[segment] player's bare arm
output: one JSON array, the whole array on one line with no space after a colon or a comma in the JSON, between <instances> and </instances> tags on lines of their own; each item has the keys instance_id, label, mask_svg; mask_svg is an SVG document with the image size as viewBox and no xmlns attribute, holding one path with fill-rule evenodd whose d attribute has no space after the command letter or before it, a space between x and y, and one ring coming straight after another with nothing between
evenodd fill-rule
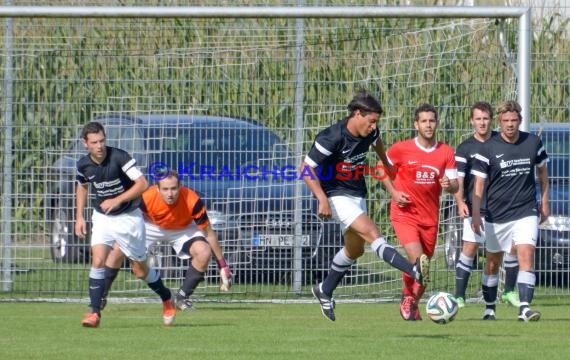
<instances>
[{"instance_id":1,"label":"player's bare arm","mask_svg":"<svg viewBox=\"0 0 570 360\"><path fill-rule=\"evenodd\" d=\"M205 234L206 235L206 239L208 242L211 248L216 260L220 260L224 259L222 249L218 241L216 232L212 229L211 225L208 224L205 228L201 229Z\"/></svg>"},{"instance_id":2,"label":"player's bare arm","mask_svg":"<svg viewBox=\"0 0 570 360\"><path fill-rule=\"evenodd\" d=\"M229 291L232 285L233 281L233 275L231 271L224 258L221 246L219 244L215 230L214 231L209 223L207 226L201 229L205 234L207 240L213 253L219 268L220 272L220 278L221 282L220 289L222 291Z\"/></svg>"},{"instance_id":3,"label":"player's bare arm","mask_svg":"<svg viewBox=\"0 0 570 360\"><path fill-rule=\"evenodd\" d=\"M458 182L458 190L459 191L455 192L454 197L456 201L458 212L458 216L462 218L465 218L470 216L468 207L465 201L464 200L464 177L459 176L457 180Z\"/></svg>"},{"instance_id":4,"label":"player's bare arm","mask_svg":"<svg viewBox=\"0 0 570 360\"><path fill-rule=\"evenodd\" d=\"M315 169L311 167L305 161L301 165L301 173L304 169L308 169L312 172L312 177L308 176L303 176L303 180L309 189L318 201L318 216L324 218L332 218L332 211L329 204L327 196L322 188L318 175Z\"/></svg>"},{"instance_id":5,"label":"player's bare arm","mask_svg":"<svg viewBox=\"0 0 570 360\"><path fill-rule=\"evenodd\" d=\"M144 191L148 188L148 182L144 176L139 176L134 182L133 186L123 193L113 198L104 200L100 205L101 209L107 214L111 211L117 207L122 203L135 199L141 196Z\"/></svg>"},{"instance_id":6,"label":"player's bare arm","mask_svg":"<svg viewBox=\"0 0 570 360\"><path fill-rule=\"evenodd\" d=\"M411 203L410 197L407 193L400 191L396 190L393 185L392 179L390 176L391 168L388 160L386 155L385 148L381 139L378 139L374 148L375 151L379 158L377 162L378 175L382 180L382 182L386 190L390 195L394 201L399 207L403 207Z\"/></svg>"},{"instance_id":7,"label":"player's bare arm","mask_svg":"<svg viewBox=\"0 0 570 360\"><path fill-rule=\"evenodd\" d=\"M472 229L476 235L481 235L481 230L484 230L484 226L483 226L480 212L484 189L484 184L485 180L478 176L474 176L474 182L472 212Z\"/></svg>"},{"instance_id":8,"label":"player's bare arm","mask_svg":"<svg viewBox=\"0 0 570 360\"><path fill-rule=\"evenodd\" d=\"M87 184L83 185L78 183L76 186L76 213L75 234L80 238L84 239L87 232L86 223L84 217L84 213L85 207L87 202L88 190Z\"/></svg>"},{"instance_id":9,"label":"player's bare arm","mask_svg":"<svg viewBox=\"0 0 570 360\"><path fill-rule=\"evenodd\" d=\"M550 214L549 200L548 198L549 188L548 179L547 164L541 167L537 167L537 173L540 186L540 190L541 194L540 199L541 203L540 210L540 223L546 221Z\"/></svg>"},{"instance_id":10,"label":"player's bare arm","mask_svg":"<svg viewBox=\"0 0 570 360\"><path fill-rule=\"evenodd\" d=\"M456 179L450 179L445 175L439 179L440 183L441 186L443 190L451 194L455 194L458 190L459 189L458 180Z\"/></svg>"}]
</instances>

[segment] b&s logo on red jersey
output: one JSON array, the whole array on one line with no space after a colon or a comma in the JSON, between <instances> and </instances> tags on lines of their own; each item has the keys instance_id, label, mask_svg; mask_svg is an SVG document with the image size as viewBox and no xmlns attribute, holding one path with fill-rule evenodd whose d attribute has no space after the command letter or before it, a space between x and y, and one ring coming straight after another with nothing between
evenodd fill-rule
<instances>
[{"instance_id":1,"label":"b&s logo on red jersey","mask_svg":"<svg viewBox=\"0 0 570 360\"><path fill-rule=\"evenodd\" d=\"M415 184L421 184L430 185L435 183L439 177L440 172L437 168L427 165L416 166L415 173Z\"/></svg>"}]
</instances>

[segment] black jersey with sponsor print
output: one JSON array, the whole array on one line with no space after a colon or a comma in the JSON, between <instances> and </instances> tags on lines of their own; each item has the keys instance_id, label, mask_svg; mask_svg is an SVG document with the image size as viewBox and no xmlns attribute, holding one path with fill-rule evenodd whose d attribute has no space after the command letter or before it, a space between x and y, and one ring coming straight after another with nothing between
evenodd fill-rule
<instances>
[{"instance_id":1,"label":"black jersey with sponsor print","mask_svg":"<svg viewBox=\"0 0 570 360\"><path fill-rule=\"evenodd\" d=\"M481 149L488 140L484 142L479 141L473 135L460 144L456 149L455 156L459 177L463 177L463 191L464 199L469 209L470 215L472 210L472 198L474 183L471 173L471 169L476 155L481 152ZM486 202L484 197L481 203L481 214L485 214L486 210ZM490 136L497 136L497 132L493 131Z\"/></svg>"},{"instance_id":2,"label":"black jersey with sponsor print","mask_svg":"<svg viewBox=\"0 0 570 360\"><path fill-rule=\"evenodd\" d=\"M376 128L371 134L366 137L356 137L350 134L347 128L348 117L341 121L325 129L318 134L305 160L311 167L316 167L318 176L324 191L329 197L333 196L346 195L361 197L365 197L367 192L365 179L365 175L357 171L356 167L359 165L364 165L371 145L374 144L379 137L379 132Z\"/></svg>"},{"instance_id":3,"label":"black jersey with sponsor print","mask_svg":"<svg viewBox=\"0 0 570 360\"><path fill-rule=\"evenodd\" d=\"M486 190L487 206L486 221L494 223L503 223L517 220L529 216L538 216L537 207L535 172L535 166L544 166L548 160L548 156L539 137L533 134L520 131L518 140L513 144L504 141L500 134L489 139L481 149L474 162L471 173L474 175L486 178L487 186Z\"/></svg>"},{"instance_id":4,"label":"black jersey with sponsor print","mask_svg":"<svg viewBox=\"0 0 570 360\"><path fill-rule=\"evenodd\" d=\"M130 169L136 166L136 161L126 152L120 149L106 146L107 155L101 164L95 163L88 154L79 159L77 163L77 174L76 179L81 185L91 183L96 196L96 201L95 210L101 213L104 213L100 207L101 202L107 199L113 198L126 191L133 186L134 182L126 173ZM118 207L109 212L108 215L116 215L132 211L140 205L140 198L123 203Z\"/></svg>"}]
</instances>

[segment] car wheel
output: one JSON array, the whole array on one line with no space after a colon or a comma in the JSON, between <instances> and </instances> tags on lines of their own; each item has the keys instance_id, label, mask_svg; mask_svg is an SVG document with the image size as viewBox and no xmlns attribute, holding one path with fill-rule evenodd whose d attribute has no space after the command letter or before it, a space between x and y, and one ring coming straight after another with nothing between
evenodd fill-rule
<instances>
[{"instance_id":1,"label":"car wheel","mask_svg":"<svg viewBox=\"0 0 570 360\"><path fill-rule=\"evenodd\" d=\"M444 238L444 250L445 262L448 269L454 269L457 261L459 258L462 250L461 235L461 223L453 222L448 225Z\"/></svg>"},{"instance_id":2,"label":"car wheel","mask_svg":"<svg viewBox=\"0 0 570 360\"><path fill-rule=\"evenodd\" d=\"M69 214L65 209L57 209L57 205L52 217L51 238L51 253L53 262L74 263L80 263L88 261L89 247L83 244L78 244L73 230L73 223Z\"/></svg>"}]
</instances>

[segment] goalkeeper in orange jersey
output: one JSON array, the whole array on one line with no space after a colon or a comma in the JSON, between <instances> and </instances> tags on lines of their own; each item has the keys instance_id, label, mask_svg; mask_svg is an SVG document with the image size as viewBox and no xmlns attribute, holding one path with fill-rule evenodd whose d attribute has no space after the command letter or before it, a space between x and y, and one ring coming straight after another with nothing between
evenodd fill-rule
<instances>
[{"instance_id":1,"label":"goalkeeper in orange jersey","mask_svg":"<svg viewBox=\"0 0 570 360\"><path fill-rule=\"evenodd\" d=\"M180 310L191 310L193 305L189 297L203 279L213 252L220 270L221 284L220 289L227 292L232 284L232 274L223 256L222 250L218 242L216 233L211 227L204 203L196 192L180 184L177 172L171 170L165 177L157 181L156 185L149 187L142 195L141 209L144 214L147 245L159 242L169 242L180 259L191 259L189 266L181 286L175 295L175 305ZM124 256L119 248L114 248L106 261L105 290L102 309L105 305L108 292L120 269Z\"/></svg>"}]
</instances>

